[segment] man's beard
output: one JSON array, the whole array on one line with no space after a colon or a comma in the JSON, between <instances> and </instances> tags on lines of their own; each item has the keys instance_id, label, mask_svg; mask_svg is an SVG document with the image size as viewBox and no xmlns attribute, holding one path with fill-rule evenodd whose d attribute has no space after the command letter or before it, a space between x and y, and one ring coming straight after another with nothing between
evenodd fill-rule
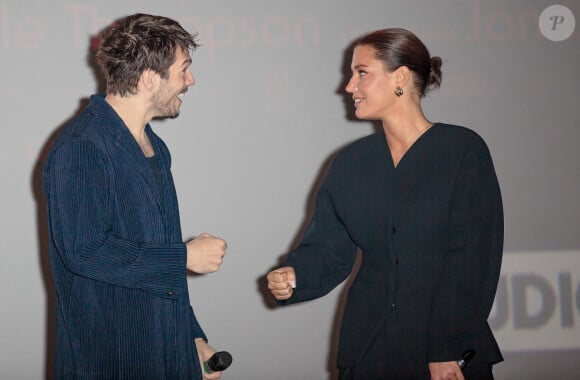
<instances>
[{"instance_id":1,"label":"man's beard","mask_svg":"<svg viewBox=\"0 0 580 380\"><path fill-rule=\"evenodd\" d=\"M165 89L163 86L155 95L153 99L153 107L155 118L176 118L179 114L180 110L181 100L177 95L171 97L169 101L163 101L167 94L165 93ZM186 90L179 92L179 94L184 93ZM177 106L174 104L179 103Z\"/></svg>"}]
</instances>

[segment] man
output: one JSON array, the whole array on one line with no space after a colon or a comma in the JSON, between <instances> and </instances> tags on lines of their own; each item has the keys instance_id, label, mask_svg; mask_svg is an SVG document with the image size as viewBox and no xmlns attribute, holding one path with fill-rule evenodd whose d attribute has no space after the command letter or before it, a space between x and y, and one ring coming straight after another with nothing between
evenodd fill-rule
<instances>
[{"instance_id":1,"label":"man","mask_svg":"<svg viewBox=\"0 0 580 380\"><path fill-rule=\"evenodd\" d=\"M189 52L198 46L194 38L175 21L164 17L136 14L117 21L101 35L96 59L107 83L106 95L93 95L87 108L65 128L50 152L43 173L44 190L47 198L51 261L57 296L55 378L63 379L219 379L221 372L206 374L202 364L214 353L189 304L186 269L199 274L218 271L226 249L226 241L204 233L186 244L182 240L177 199L170 170L171 158L166 146L147 124L154 118L178 116L183 95L195 81L189 69L191 62Z\"/></svg>"}]
</instances>

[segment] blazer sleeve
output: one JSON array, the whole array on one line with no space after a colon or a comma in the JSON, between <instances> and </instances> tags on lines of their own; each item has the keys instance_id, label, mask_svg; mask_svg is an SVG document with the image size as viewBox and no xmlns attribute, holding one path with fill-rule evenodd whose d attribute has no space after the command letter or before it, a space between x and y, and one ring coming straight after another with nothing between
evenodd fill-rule
<instances>
[{"instance_id":1,"label":"blazer sleeve","mask_svg":"<svg viewBox=\"0 0 580 380\"><path fill-rule=\"evenodd\" d=\"M304 235L298 247L289 253L286 264L293 267L296 273L296 288L291 298L283 303L296 303L324 296L344 280L351 272L355 260L357 247L351 239L344 225L335 211L329 189L329 182L327 177L317 196L314 214Z\"/></svg>"},{"instance_id":2,"label":"blazer sleeve","mask_svg":"<svg viewBox=\"0 0 580 380\"><path fill-rule=\"evenodd\" d=\"M487 146L482 141L466 152L459 166L453 187L450 215L450 229L449 233L450 249L445 254L445 266L432 302L428 331L428 361L433 362L457 360L465 350L485 346L489 331L487 320L492 307L499 278L503 248L503 211L500 191L492 161Z\"/></svg>"},{"instance_id":3,"label":"blazer sleeve","mask_svg":"<svg viewBox=\"0 0 580 380\"><path fill-rule=\"evenodd\" d=\"M44 170L44 184L47 200L50 237L60 259L69 271L81 276L123 287L140 289L162 297L178 299L185 295L183 288L183 279L186 266L186 248L183 242L158 244L126 240L111 232L115 218L111 198L111 182L108 174L109 168L102 152L91 143L78 138L73 138L59 145L50 155Z\"/></svg>"}]
</instances>

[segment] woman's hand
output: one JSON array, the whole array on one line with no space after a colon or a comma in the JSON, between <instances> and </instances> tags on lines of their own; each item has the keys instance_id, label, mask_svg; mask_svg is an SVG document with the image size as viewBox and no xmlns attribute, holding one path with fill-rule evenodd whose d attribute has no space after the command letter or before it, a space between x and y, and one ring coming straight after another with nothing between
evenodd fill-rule
<instances>
[{"instance_id":1,"label":"woman's hand","mask_svg":"<svg viewBox=\"0 0 580 380\"><path fill-rule=\"evenodd\" d=\"M286 300L290 298L293 294L293 290L296 286L296 275L293 267L285 267L279 268L268 273L267 277L268 283L268 287L273 295L277 300Z\"/></svg>"},{"instance_id":2,"label":"woman's hand","mask_svg":"<svg viewBox=\"0 0 580 380\"><path fill-rule=\"evenodd\" d=\"M458 364L454 360L449 362L433 362L429 363L429 368L431 376L431 380L465 380L464 376Z\"/></svg>"}]
</instances>

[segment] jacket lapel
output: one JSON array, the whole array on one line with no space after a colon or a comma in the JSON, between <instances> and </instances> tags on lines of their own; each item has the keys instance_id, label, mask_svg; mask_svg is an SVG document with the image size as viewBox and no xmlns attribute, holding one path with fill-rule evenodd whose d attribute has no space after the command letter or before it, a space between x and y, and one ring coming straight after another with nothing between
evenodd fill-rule
<instances>
[{"instance_id":1,"label":"jacket lapel","mask_svg":"<svg viewBox=\"0 0 580 380\"><path fill-rule=\"evenodd\" d=\"M122 120L118 115L106 102L103 95L93 95L91 98L91 106L95 107L95 112L104 119L104 126L110 134L114 144L115 149L112 153L112 159L117 160L122 163L128 169L133 171L138 178L146 183L148 189L155 200L160 211L163 215L164 211L161 203L159 190L149 163L132 135ZM146 125L146 130L149 136L151 135L150 125Z\"/></svg>"},{"instance_id":2,"label":"jacket lapel","mask_svg":"<svg viewBox=\"0 0 580 380\"><path fill-rule=\"evenodd\" d=\"M135 170L138 177L146 183L147 187L153 196L157 205L163 213L163 208L160 199L159 189L149 163L143 154L138 144L125 126L123 125L118 128L115 142L116 152L118 157L114 158L125 162L125 166Z\"/></svg>"}]
</instances>

